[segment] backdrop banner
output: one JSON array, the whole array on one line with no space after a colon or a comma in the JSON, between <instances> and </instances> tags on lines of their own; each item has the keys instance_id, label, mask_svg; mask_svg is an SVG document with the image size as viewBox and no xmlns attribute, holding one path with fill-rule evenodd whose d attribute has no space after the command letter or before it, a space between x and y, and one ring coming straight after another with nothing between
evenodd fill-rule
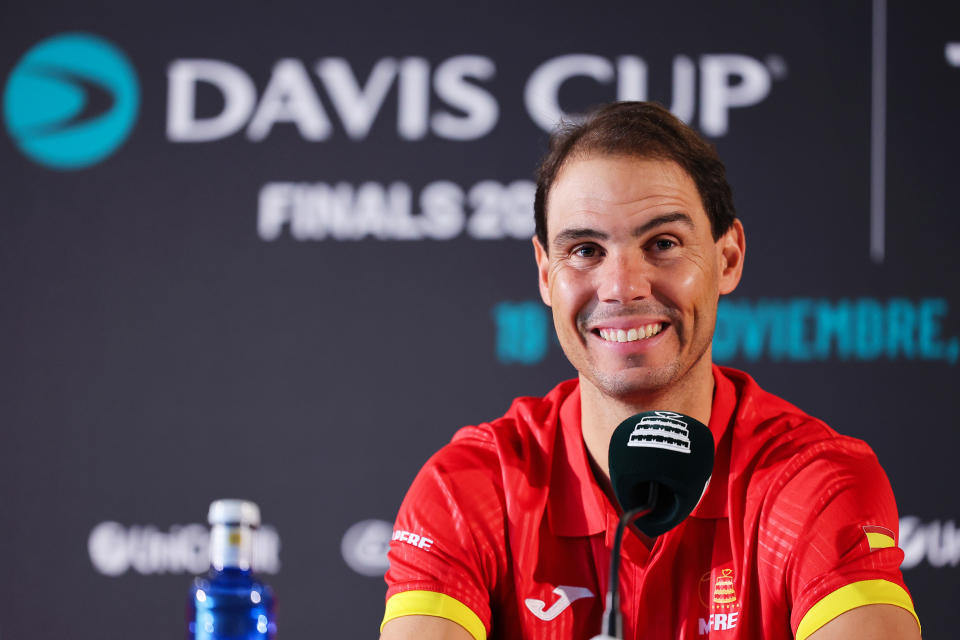
<instances>
[{"instance_id":1,"label":"backdrop banner","mask_svg":"<svg viewBox=\"0 0 960 640\"><path fill-rule=\"evenodd\" d=\"M927 637L947 637L960 582L957 394L960 351L960 287L956 262L960 223L953 198L960 145L960 5L817 2L706 6L702 3L400 3L219 0L137 3L37 0L0 7L2 213L0 217L0 426L0 638L182 638L189 577L207 567L206 507L213 498L240 497L259 503L265 524L256 540L256 564L277 592L279 637L375 637L384 610L386 551L398 505L419 467L462 426L501 416L514 396L541 395L575 372L564 358L538 294L532 247L533 171L559 118L575 119L590 106L615 99L655 99L707 136L725 161L748 243L744 280L720 305L714 344L715 360L750 372L759 383L846 434L869 441L889 475L900 507L904 573Z\"/></svg>"}]
</instances>

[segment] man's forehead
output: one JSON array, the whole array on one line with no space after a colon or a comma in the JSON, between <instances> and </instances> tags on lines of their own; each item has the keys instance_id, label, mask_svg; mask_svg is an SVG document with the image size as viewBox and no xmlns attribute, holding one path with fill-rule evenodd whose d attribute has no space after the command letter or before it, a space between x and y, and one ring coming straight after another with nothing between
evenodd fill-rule
<instances>
[{"instance_id":1,"label":"man's forehead","mask_svg":"<svg viewBox=\"0 0 960 640\"><path fill-rule=\"evenodd\" d=\"M599 172L607 175L612 179L616 177L629 175L632 181L642 184L682 184L696 189L693 179L689 173L676 162L668 158L664 158L618 154L586 153L579 153L568 158L561 166L550 190L551 196L559 189L567 190L574 188L580 191L587 192L591 186L601 186L595 182L595 174Z\"/></svg>"},{"instance_id":2,"label":"man's forehead","mask_svg":"<svg viewBox=\"0 0 960 640\"><path fill-rule=\"evenodd\" d=\"M630 156L593 154L571 158L561 169L547 198L546 209L549 231L556 232L551 226L565 226L579 218L588 218L596 214L634 217L659 216L672 209L687 214L687 221L693 225L701 223L709 224L698 189L689 174L673 160ZM550 225L551 220L559 224Z\"/></svg>"}]
</instances>

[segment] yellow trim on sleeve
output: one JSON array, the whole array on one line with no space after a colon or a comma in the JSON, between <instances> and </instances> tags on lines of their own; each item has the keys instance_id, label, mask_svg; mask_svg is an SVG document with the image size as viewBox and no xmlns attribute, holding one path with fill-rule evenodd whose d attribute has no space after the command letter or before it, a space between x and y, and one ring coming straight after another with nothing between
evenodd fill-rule
<instances>
[{"instance_id":1,"label":"yellow trim on sleeve","mask_svg":"<svg viewBox=\"0 0 960 640\"><path fill-rule=\"evenodd\" d=\"M796 640L803 640L828 622L845 612L861 606L873 604L891 604L905 609L913 615L919 625L920 623L910 597L902 587L886 580L876 579L860 581L846 585L828 594L809 609L799 624L796 634Z\"/></svg>"},{"instance_id":2,"label":"yellow trim on sleeve","mask_svg":"<svg viewBox=\"0 0 960 640\"><path fill-rule=\"evenodd\" d=\"M867 532L866 535L869 547L872 550L895 547L896 545L894 539L887 535L875 532Z\"/></svg>"},{"instance_id":3,"label":"yellow trim on sleeve","mask_svg":"<svg viewBox=\"0 0 960 640\"><path fill-rule=\"evenodd\" d=\"M479 616L468 607L454 598L445 594L435 592L419 590L412 590L396 593L387 600L384 618L380 627L381 633L385 624L395 618L411 615L424 615L445 618L460 625L465 629L477 640L486 640L487 635L485 627Z\"/></svg>"}]
</instances>

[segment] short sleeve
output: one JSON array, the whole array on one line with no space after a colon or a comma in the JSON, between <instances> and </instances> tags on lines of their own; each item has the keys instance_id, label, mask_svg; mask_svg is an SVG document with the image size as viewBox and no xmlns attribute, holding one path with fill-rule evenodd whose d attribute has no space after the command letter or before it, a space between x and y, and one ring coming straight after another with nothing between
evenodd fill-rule
<instances>
[{"instance_id":1,"label":"short sleeve","mask_svg":"<svg viewBox=\"0 0 960 640\"><path fill-rule=\"evenodd\" d=\"M432 615L447 618L463 626L478 640L485 640L491 624L490 597L503 571L504 525L503 495L497 456L492 444L479 429L473 427L476 437L462 430L455 441L433 456L420 471L407 493L397 517L388 554L390 566L385 576L388 587L384 624L391 619L407 615Z\"/></svg>"},{"instance_id":2,"label":"short sleeve","mask_svg":"<svg viewBox=\"0 0 960 640\"><path fill-rule=\"evenodd\" d=\"M828 622L846 611L868 604L892 604L906 609L917 617L899 568L904 554L898 547L898 515L890 483L873 453L865 443L852 439L838 438L811 445L793 461L793 470L771 502L764 518L766 533L761 543L781 554L784 561L783 583L790 606L790 623L796 638L802 640Z\"/></svg>"}]
</instances>

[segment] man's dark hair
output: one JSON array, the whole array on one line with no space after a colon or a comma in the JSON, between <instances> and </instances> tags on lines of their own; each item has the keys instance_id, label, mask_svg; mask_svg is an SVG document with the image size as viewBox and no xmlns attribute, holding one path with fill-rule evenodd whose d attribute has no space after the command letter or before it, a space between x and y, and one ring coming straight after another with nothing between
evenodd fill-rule
<instances>
[{"instance_id":1,"label":"man's dark hair","mask_svg":"<svg viewBox=\"0 0 960 640\"><path fill-rule=\"evenodd\" d=\"M551 137L549 150L537 170L537 187L534 206L536 234L543 248L547 250L546 205L549 192L565 162L573 157L595 154L631 156L641 158L673 161L686 171L696 185L704 208L710 220L713 239L717 240L730 228L736 216L730 187L726 180L725 169L713 146L660 105L648 102L616 102L602 106L589 114L583 123L562 125Z\"/></svg>"}]
</instances>

